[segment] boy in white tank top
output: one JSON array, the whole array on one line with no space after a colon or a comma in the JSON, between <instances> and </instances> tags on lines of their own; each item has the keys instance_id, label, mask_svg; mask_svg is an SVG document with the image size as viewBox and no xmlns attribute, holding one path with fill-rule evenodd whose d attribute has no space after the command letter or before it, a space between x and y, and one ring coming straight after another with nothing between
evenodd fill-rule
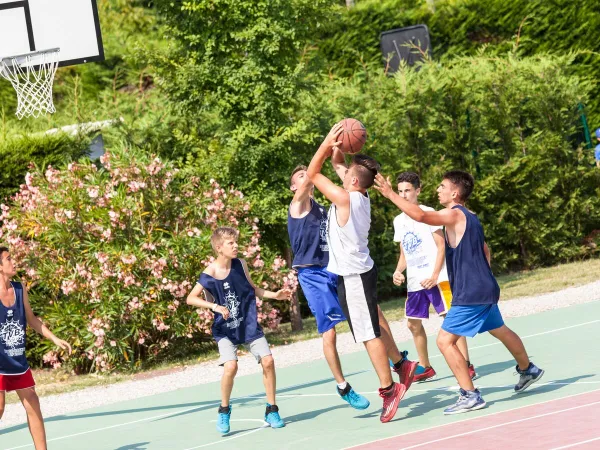
<instances>
[{"instance_id":1,"label":"boy in white tank top","mask_svg":"<svg viewBox=\"0 0 600 450\"><path fill-rule=\"evenodd\" d=\"M329 271L338 275L338 297L356 342L363 342L380 381L379 395L383 398L383 408L380 418L381 422L389 422L394 416L401 400L412 382L417 364L406 359L405 354L399 352L393 340L389 326L377 303L377 269L369 254L368 237L370 226L370 198L367 191L373 184L380 165L373 159L363 154L354 155L351 165L346 167L344 154L337 148L343 128L339 124L334 126L314 156L307 170L308 179L332 202L328 220ZM343 181L343 187L338 186L321 173L323 163L330 157L337 173ZM400 383L394 383L388 361L388 356L394 364L394 371L400 376Z\"/></svg>"}]
</instances>

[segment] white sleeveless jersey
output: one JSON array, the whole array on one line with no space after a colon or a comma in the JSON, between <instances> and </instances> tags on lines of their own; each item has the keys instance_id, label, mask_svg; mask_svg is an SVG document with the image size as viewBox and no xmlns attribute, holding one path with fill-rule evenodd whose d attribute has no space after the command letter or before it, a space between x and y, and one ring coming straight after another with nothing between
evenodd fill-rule
<instances>
[{"instance_id":1,"label":"white sleeveless jersey","mask_svg":"<svg viewBox=\"0 0 600 450\"><path fill-rule=\"evenodd\" d=\"M336 207L333 203L329 211L327 237L329 249L329 262L327 270L335 274L343 276L362 274L367 272L375 265L369 254L368 243L368 236L371 222L370 211L370 199L368 195L356 192L350 192L350 215L347 223L342 228L337 222Z\"/></svg>"}]
</instances>

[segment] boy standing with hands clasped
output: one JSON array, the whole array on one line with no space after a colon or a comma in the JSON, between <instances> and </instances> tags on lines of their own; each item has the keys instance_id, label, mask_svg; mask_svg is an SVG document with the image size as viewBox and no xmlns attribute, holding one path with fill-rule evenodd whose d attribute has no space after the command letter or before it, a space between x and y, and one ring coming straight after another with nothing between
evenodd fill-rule
<instances>
[{"instance_id":1,"label":"boy standing with hands clasped","mask_svg":"<svg viewBox=\"0 0 600 450\"><path fill-rule=\"evenodd\" d=\"M237 370L237 347L243 344L263 367L263 379L267 400L264 420L273 428L281 428L285 425L279 414L275 400L276 382L274 361L267 341L257 318L256 297L283 300L290 298L291 292L286 290L271 292L255 286L250 278L246 262L237 258L238 250L238 231L228 227L219 227L211 235L211 244L217 256L216 260L208 266L200 276L198 282L187 297L187 304L212 310L215 314L211 332L217 343L220 355L219 364L225 368L221 383L221 405L218 411L217 430L223 434L229 433L231 410L230 399ZM199 297L203 292L207 300Z\"/></svg>"}]
</instances>

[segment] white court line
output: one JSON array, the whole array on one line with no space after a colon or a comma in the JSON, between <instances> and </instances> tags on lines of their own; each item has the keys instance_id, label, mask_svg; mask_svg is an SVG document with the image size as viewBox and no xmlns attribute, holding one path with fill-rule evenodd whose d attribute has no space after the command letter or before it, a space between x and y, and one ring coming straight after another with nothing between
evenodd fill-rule
<instances>
[{"instance_id":1,"label":"white court line","mask_svg":"<svg viewBox=\"0 0 600 450\"><path fill-rule=\"evenodd\" d=\"M46 440L49 442L66 439L82 435L115 428L166 417L172 414L180 414L199 408L195 407L181 411L177 413L173 412L156 416L118 424L106 427L88 430L82 432L50 439ZM523 339L554 333L565 330L600 322L600 319L591 321L543 332L521 337ZM308 383L293 385L283 389L287 389L305 386L313 383L330 379L330 377L314 381ZM469 350L472 350L501 344L501 342L495 342L497 343L488 344L480 346L470 347ZM255 394L255 395L237 398L236 400L254 398L260 398L264 394ZM5 450L15 450L23 448L32 447L33 443L29 444L23 445L17 447L13 447ZM220 404L220 401L211 404L203 405L201 406L208 406ZM438 357L442 355L433 355L431 358Z\"/></svg>"},{"instance_id":2,"label":"white court line","mask_svg":"<svg viewBox=\"0 0 600 450\"><path fill-rule=\"evenodd\" d=\"M561 450L565 449L570 448L584 444L600 440L600 436L596 438L591 439L584 441L583 441L568 445L551 449L552 450Z\"/></svg>"},{"instance_id":3,"label":"white court line","mask_svg":"<svg viewBox=\"0 0 600 450\"><path fill-rule=\"evenodd\" d=\"M262 429L271 427L267 423L260 419L231 419L231 422L241 422L246 421L261 422L262 426L252 430L233 436L229 438L225 438L220 440L198 446L185 449L186 450L192 450L201 448L230 441L231 440L251 434L256 432ZM209 422L216 422L214 419Z\"/></svg>"},{"instance_id":4,"label":"white court line","mask_svg":"<svg viewBox=\"0 0 600 450\"><path fill-rule=\"evenodd\" d=\"M343 450L348 450L382 441L400 438L417 433L434 429L458 425L485 417L486 418L497 415L532 407L583 395L588 395L596 392L600 392L600 389L595 389L590 391L566 396L541 402L526 405L518 407L483 415L479 415L463 420L456 421L412 431L409 432L365 442L344 448Z\"/></svg>"},{"instance_id":5,"label":"white court line","mask_svg":"<svg viewBox=\"0 0 600 450\"><path fill-rule=\"evenodd\" d=\"M553 333L583 326L600 322L600 319L582 323L570 326L560 328L548 331L542 332L520 337L523 339L535 337ZM503 344L499 341L493 343L477 346L472 346L474 347L469 346L469 351L477 349L486 348L492 346L499 345ZM440 357L442 356L442 354L438 354L430 357L430 359Z\"/></svg>"},{"instance_id":6,"label":"white court line","mask_svg":"<svg viewBox=\"0 0 600 450\"><path fill-rule=\"evenodd\" d=\"M452 435L437 439L421 443L407 447L403 447L399 450L407 450L425 446L427 445L445 441L452 439L474 434L502 427L535 419L549 416L575 410L600 404L600 400L596 402L590 403L585 405L581 405L557 411L536 415L521 419L503 423L466 432Z\"/></svg>"}]
</instances>

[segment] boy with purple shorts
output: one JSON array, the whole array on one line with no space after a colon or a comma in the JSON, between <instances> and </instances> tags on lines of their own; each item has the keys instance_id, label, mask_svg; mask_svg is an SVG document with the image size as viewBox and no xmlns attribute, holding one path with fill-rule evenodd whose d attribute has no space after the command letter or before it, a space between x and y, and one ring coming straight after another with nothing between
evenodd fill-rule
<instances>
[{"instance_id":1,"label":"boy with purple shorts","mask_svg":"<svg viewBox=\"0 0 600 450\"><path fill-rule=\"evenodd\" d=\"M466 336L473 337L480 333L488 332L502 343L516 359L516 370L520 378L514 389L515 393L521 393L543 377L544 371L531 362L520 337L505 325L498 305L500 289L491 269L489 248L486 243L482 225L477 216L464 206L473 191L474 179L469 173L456 170L445 173L437 191L440 202L445 208L439 211L425 211L393 192L390 181L380 174L376 175L376 189L415 221L434 226L445 226L446 263L453 294L453 305L446 317L437 338L438 347L456 378L460 387L460 395L456 403L444 410L444 414L455 414L478 410L487 405L469 375L465 359L457 345L460 338Z\"/></svg>"},{"instance_id":2,"label":"boy with purple shorts","mask_svg":"<svg viewBox=\"0 0 600 450\"><path fill-rule=\"evenodd\" d=\"M409 330L412 332L420 363L414 378L416 382L432 381L437 375L432 367L428 357L427 338L422 319L429 319L429 310L432 305L438 315L445 316L451 306L452 294L446 268L443 227L429 225L417 222L403 212L394 219L394 241L400 243L400 254L397 267L393 277L394 285L401 286L406 279L402 273L407 270L407 288L408 292L405 309ZM399 196L426 211L434 211L433 208L419 204L418 197L421 191L420 177L414 172L403 172L397 178L397 185ZM469 359L466 338L459 339L458 345L469 367L469 374L473 380L476 376L475 370Z\"/></svg>"}]
</instances>

